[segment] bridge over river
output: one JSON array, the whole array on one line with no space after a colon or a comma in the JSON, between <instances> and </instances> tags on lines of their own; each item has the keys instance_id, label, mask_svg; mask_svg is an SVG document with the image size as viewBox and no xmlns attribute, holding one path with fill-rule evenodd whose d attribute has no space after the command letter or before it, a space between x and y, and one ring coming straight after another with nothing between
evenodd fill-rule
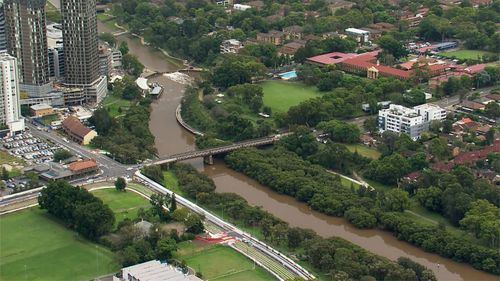
<instances>
[{"instance_id":1,"label":"bridge over river","mask_svg":"<svg viewBox=\"0 0 500 281\"><path fill-rule=\"evenodd\" d=\"M249 140L235 143L224 146L186 152L172 155L155 160L150 164L157 165L168 165L180 161L203 157L206 164L213 164L213 155L221 154L226 153L240 149L250 147L255 147L267 145L272 144L276 142L282 137L286 136L290 134L289 132L285 133L272 136Z\"/></svg>"}]
</instances>

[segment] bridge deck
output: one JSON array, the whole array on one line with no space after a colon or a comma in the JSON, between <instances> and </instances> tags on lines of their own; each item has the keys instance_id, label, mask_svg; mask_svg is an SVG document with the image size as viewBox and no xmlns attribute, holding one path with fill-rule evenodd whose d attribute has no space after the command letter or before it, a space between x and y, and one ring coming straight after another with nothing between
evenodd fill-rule
<instances>
[{"instance_id":1,"label":"bridge deck","mask_svg":"<svg viewBox=\"0 0 500 281\"><path fill-rule=\"evenodd\" d=\"M211 148L200 150L192 151L176 154L163 158L161 158L153 162L152 164L164 164L173 163L179 161L208 156L230 152L236 150L243 148L250 147L255 147L275 143L282 135L275 135L277 136L272 136L240 142L224 146Z\"/></svg>"}]
</instances>

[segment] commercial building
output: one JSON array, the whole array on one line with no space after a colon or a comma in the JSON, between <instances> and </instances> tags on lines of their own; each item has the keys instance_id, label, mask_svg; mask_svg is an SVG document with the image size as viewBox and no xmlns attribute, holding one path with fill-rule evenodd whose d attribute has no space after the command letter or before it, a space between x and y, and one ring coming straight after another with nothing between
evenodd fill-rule
<instances>
[{"instance_id":1,"label":"commercial building","mask_svg":"<svg viewBox=\"0 0 500 281\"><path fill-rule=\"evenodd\" d=\"M62 128L71 139L76 142L82 145L86 145L90 143L93 138L97 136L97 133L93 130L87 127L81 123L79 119L73 116L68 116L62 123Z\"/></svg>"},{"instance_id":2,"label":"commercial building","mask_svg":"<svg viewBox=\"0 0 500 281\"><path fill-rule=\"evenodd\" d=\"M239 40L233 39L229 39L223 41L220 46L220 53L224 54L227 53L238 53L240 49L244 48L243 47L243 45Z\"/></svg>"},{"instance_id":3,"label":"commercial building","mask_svg":"<svg viewBox=\"0 0 500 281\"><path fill-rule=\"evenodd\" d=\"M101 76L99 72L98 39L96 13L96 0L61 0L62 26L64 44L65 68L65 85L69 88L79 88L83 90L85 97L87 103L99 103L107 93L107 81L105 76Z\"/></svg>"},{"instance_id":4,"label":"commercial building","mask_svg":"<svg viewBox=\"0 0 500 281\"><path fill-rule=\"evenodd\" d=\"M34 167L33 170L39 174L40 178L46 181L65 180L71 180L76 178L80 178L98 172L98 166L96 160L92 159L88 159L86 160L76 161L66 165L51 162L39 165Z\"/></svg>"},{"instance_id":5,"label":"commercial building","mask_svg":"<svg viewBox=\"0 0 500 281\"><path fill-rule=\"evenodd\" d=\"M45 13L46 0L5 0L4 5L6 34L7 36L7 47L9 54L17 58L19 64L20 84L21 90L28 92L30 97L39 97L44 95L52 90L49 80L48 68L46 24Z\"/></svg>"},{"instance_id":6,"label":"commercial building","mask_svg":"<svg viewBox=\"0 0 500 281\"><path fill-rule=\"evenodd\" d=\"M51 106L47 104L36 104L31 106L30 107L31 115L36 117L40 117L54 114L54 110L53 110L52 106Z\"/></svg>"},{"instance_id":7,"label":"commercial building","mask_svg":"<svg viewBox=\"0 0 500 281\"><path fill-rule=\"evenodd\" d=\"M19 76L17 59L5 53L1 53L0 56L0 129L8 128L10 136L11 135L24 130L24 120L21 116L20 95L18 79Z\"/></svg>"},{"instance_id":8,"label":"commercial building","mask_svg":"<svg viewBox=\"0 0 500 281\"><path fill-rule=\"evenodd\" d=\"M429 122L425 120L423 116L419 114L417 110L404 107L405 106L399 105L391 104L388 109L384 109L379 111L378 116L378 125L380 133L387 131L391 131L397 133L404 133L408 134L411 138L415 140L419 138L422 133L428 130L429 126Z\"/></svg>"},{"instance_id":9,"label":"commercial building","mask_svg":"<svg viewBox=\"0 0 500 281\"><path fill-rule=\"evenodd\" d=\"M174 267L165 263L161 263L160 261L156 260L146 262L121 269L121 278L113 276L113 281L202 281L202 279L192 275L186 275L181 272Z\"/></svg>"}]
</instances>

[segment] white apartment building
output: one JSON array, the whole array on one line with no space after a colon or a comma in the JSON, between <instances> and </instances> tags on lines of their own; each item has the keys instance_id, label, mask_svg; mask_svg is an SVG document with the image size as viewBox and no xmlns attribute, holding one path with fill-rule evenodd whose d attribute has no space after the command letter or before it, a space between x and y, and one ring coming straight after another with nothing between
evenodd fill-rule
<instances>
[{"instance_id":1,"label":"white apartment building","mask_svg":"<svg viewBox=\"0 0 500 281\"><path fill-rule=\"evenodd\" d=\"M415 140L419 138L422 133L428 130L429 126L429 122L425 120L423 116L419 114L418 110L409 108L399 105L391 104L388 109L384 109L379 111L378 118L378 123L379 129L381 133L385 131L392 131L398 133L404 133L408 134L411 138Z\"/></svg>"},{"instance_id":2,"label":"white apartment building","mask_svg":"<svg viewBox=\"0 0 500 281\"><path fill-rule=\"evenodd\" d=\"M436 105L432 104L423 104L418 106L412 107L422 116L423 116L424 120L429 122L435 120L442 120L446 118L447 114L446 110Z\"/></svg>"},{"instance_id":3,"label":"white apartment building","mask_svg":"<svg viewBox=\"0 0 500 281\"><path fill-rule=\"evenodd\" d=\"M224 54L227 53L238 53L241 48L243 48L243 44L238 40L234 39L229 39L223 41L220 46L220 53Z\"/></svg>"},{"instance_id":4,"label":"white apartment building","mask_svg":"<svg viewBox=\"0 0 500 281\"><path fill-rule=\"evenodd\" d=\"M233 7L234 10L243 11L248 10L246 9L251 9L252 7L248 5L240 4L234 4Z\"/></svg>"},{"instance_id":5,"label":"white apartment building","mask_svg":"<svg viewBox=\"0 0 500 281\"><path fill-rule=\"evenodd\" d=\"M0 127L7 127L11 135L24 130L24 120L21 116L20 94L19 89L19 76L17 60L16 58L5 53L0 53Z\"/></svg>"}]
</instances>

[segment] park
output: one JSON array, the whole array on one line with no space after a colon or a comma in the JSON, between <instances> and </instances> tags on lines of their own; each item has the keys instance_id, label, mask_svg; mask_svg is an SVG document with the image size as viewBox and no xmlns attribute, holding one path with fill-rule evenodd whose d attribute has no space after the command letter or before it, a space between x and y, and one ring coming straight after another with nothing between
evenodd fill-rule
<instances>
[{"instance_id":1,"label":"park","mask_svg":"<svg viewBox=\"0 0 500 281\"><path fill-rule=\"evenodd\" d=\"M308 86L300 82L294 82L275 80L269 80L271 81L266 81L260 84L262 86L264 94L263 100L265 106L269 106L274 113L283 112L287 112L291 106L295 106L308 99L321 96L321 94L317 88L313 86Z\"/></svg>"}]
</instances>

